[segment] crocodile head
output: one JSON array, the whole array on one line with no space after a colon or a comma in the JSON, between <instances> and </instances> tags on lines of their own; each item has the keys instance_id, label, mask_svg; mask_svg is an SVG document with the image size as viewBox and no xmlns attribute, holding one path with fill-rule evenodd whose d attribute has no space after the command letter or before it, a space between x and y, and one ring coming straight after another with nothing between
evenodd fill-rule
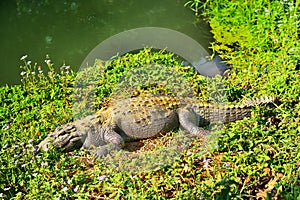
<instances>
[{"instance_id":1,"label":"crocodile head","mask_svg":"<svg viewBox=\"0 0 300 200\"><path fill-rule=\"evenodd\" d=\"M47 138L45 139L40 143L34 147L34 153L39 153L42 149L43 151L47 151L52 147L56 147L54 148L60 149L65 152L73 151L73 150L81 148L86 137L86 134L84 134L75 128L77 127L72 124L66 124L62 126L57 128L53 133L49 134Z\"/></svg>"}]
</instances>

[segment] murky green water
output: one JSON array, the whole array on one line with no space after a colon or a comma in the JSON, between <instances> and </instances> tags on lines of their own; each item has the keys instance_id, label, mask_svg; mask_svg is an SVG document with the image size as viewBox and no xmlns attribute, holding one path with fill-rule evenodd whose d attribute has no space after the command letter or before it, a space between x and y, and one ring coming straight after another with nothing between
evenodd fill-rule
<instances>
[{"instance_id":1,"label":"murky green water","mask_svg":"<svg viewBox=\"0 0 300 200\"><path fill-rule=\"evenodd\" d=\"M203 47L207 48L211 39L207 23L196 21L192 11L183 6L186 0L92 0L85 1L81 0L41 0L37 1L21 0L1 0L0 5L1 14L0 21L0 39L1 43L0 50L0 84L16 84L20 83L20 71L19 66L23 64L20 60L21 56L28 55L28 60L44 65L45 55L49 54L53 62L58 66L65 64L70 65L74 70L78 69L80 65L89 52L98 44L110 36L129 29L148 26L169 28L186 34L199 42Z\"/></svg>"}]
</instances>

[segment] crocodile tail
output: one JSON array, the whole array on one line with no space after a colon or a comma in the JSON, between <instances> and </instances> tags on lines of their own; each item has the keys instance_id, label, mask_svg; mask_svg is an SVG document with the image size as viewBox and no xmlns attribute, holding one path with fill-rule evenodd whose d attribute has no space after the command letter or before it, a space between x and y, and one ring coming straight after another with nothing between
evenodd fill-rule
<instances>
[{"instance_id":1,"label":"crocodile tail","mask_svg":"<svg viewBox=\"0 0 300 200\"><path fill-rule=\"evenodd\" d=\"M249 99L245 101L244 101L240 104L238 105L243 106L255 106L264 104L273 103L275 101L275 97L271 96L264 96L257 98L253 99Z\"/></svg>"},{"instance_id":2,"label":"crocodile tail","mask_svg":"<svg viewBox=\"0 0 300 200\"><path fill-rule=\"evenodd\" d=\"M236 105L226 106L221 107L220 110L223 111L224 115L223 113L224 118L223 122L225 122L225 123L243 119L245 117L250 117L251 115L251 108L254 106L256 106L264 104L273 103L275 100L275 98L271 96L264 96L262 97L253 99L249 99L245 101L240 104Z\"/></svg>"},{"instance_id":3,"label":"crocodile tail","mask_svg":"<svg viewBox=\"0 0 300 200\"><path fill-rule=\"evenodd\" d=\"M250 117L251 115L251 107L241 105L225 105L227 106L223 106L219 107L218 113L219 115L219 120L223 122L223 123L234 122L232 121L240 120L246 117Z\"/></svg>"},{"instance_id":4,"label":"crocodile tail","mask_svg":"<svg viewBox=\"0 0 300 200\"><path fill-rule=\"evenodd\" d=\"M200 116L200 125L205 125L211 122L221 121L221 122L225 123L232 122L238 120L240 120L246 117L250 117L252 108L254 106L270 103L274 102L276 98L272 97L259 97L261 98L251 99L247 100L237 105L219 105L215 104L199 103L195 106L194 106L193 110Z\"/></svg>"},{"instance_id":5,"label":"crocodile tail","mask_svg":"<svg viewBox=\"0 0 300 200\"><path fill-rule=\"evenodd\" d=\"M214 104L198 104L201 105L197 108L194 108L194 110L200 117L200 125L205 125L212 122L218 122L226 123L242 119L245 117L247 117L251 116L251 108L250 106L236 105L223 105L225 106Z\"/></svg>"}]
</instances>

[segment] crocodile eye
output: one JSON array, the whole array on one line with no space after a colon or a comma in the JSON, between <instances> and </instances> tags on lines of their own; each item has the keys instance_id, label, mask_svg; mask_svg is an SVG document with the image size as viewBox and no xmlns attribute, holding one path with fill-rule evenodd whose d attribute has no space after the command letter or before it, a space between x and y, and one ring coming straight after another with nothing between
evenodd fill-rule
<instances>
[{"instance_id":1,"label":"crocodile eye","mask_svg":"<svg viewBox=\"0 0 300 200\"><path fill-rule=\"evenodd\" d=\"M113 113L117 114L120 113L120 110L115 109L114 108Z\"/></svg>"},{"instance_id":2,"label":"crocodile eye","mask_svg":"<svg viewBox=\"0 0 300 200\"><path fill-rule=\"evenodd\" d=\"M145 118L141 118L142 123L143 122L146 122L148 120Z\"/></svg>"},{"instance_id":3,"label":"crocodile eye","mask_svg":"<svg viewBox=\"0 0 300 200\"><path fill-rule=\"evenodd\" d=\"M137 123L141 123L141 120L139 119L135 119L134 122Z\"/></svg>"}]
</instances>

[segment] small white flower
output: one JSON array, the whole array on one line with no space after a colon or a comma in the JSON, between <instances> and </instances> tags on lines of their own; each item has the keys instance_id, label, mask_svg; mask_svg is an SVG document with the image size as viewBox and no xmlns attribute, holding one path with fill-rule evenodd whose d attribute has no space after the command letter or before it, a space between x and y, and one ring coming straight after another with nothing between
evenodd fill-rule
<instances>
[{"instance_id":1,"label":"small white flower","mask_svg":"<svg viewBox=\"0 0 300 200\"><path fill-rule=\"evenodd\" d=\"M14 145L13 147L14 149L18 148L18 145Z\"/></svg>"},{"instance_id":2,"label":"small white flower","mask_svg":"<svg viewBox=\"0 0 300 200\"><path fill-rule=\"evenodd\" d=\"M15 154L14 157L15 158L19 156L18 154Z\"/></svg>"},{"instance_id":3,"label":"small white flower","mask_svg":"<svg viewBox=\"0 0 300 200\"><path fill-rule=\"evenodd\" d=\"M193 154L192 152L187 152L187 156L189 156Z\"/></svg>"},{"instance_id":4,"label":"small white flower","mask_svg":"<svg viewBox=\"0 0 300 200\"><path fill-rule=\"evenodd\" d=\"M4 188L4 191L7 191L11 189L11 187L6 187L8 188Z\"/></svg>"},{"instance_id":5,"label":"small white flower","mask_svg":"<svg viewBox=\"0 0 300 200\"><path fill-rule=\"evenodd\" d=\"M23 71L19 74L22 76L24 76L28 74L24 71Z\"/></svg>"},{"instance_id":6,"label":"small white flower","mask_svg":"<svg viewBox=\"0 0 300 200\"><path fill-rule=\"evenodd\" d=\"M27 57L27 55L25 55L21 57L20 60L25 60Z\"/></svg>"},{"instance_id":7,"label":"small white flower","mask_svg":"<svg viewBox=\"0 0 300 200\"><path fill-rule=\"evenodd\" d=\"M31 139L28 141L29 144L33 142L35 140Z\"/></svg>"},{"instance_id":8,"label":"small white flower","mask_svg":"<svg viewBox=\"0 0 300 200\"><path fill-rule=\"evenodd\" d=\"M17 165L18 164L18 160L15 160L14 164Z\"/></svg>"},{"instance_id":9,"label":"small white flower","mask_svg":"<svg viewBox=\"0 0 300 200\"><path fill-rule=\"evenodd\" d=\"M23 169L26 165L27 164L22 164L21 166Z\"/></svg>"},{"instance_id":10,"label":"small white flower","mask_svg":"<svg viewBox=\"0 0 300 200\"><path fill-rule=\"evenodd\" d=\"M97 180L102 181L106 179L106 175L104 175L97 177Z\"/></svg>"},{"instance_id":11,"label":"small white flower","mask_svg":"<svg viewBox=\"0 0 300 200\"><path fill-rule=\"evenodd\" d=\"M204 165L203 166L204 168L208 168L209 167L209 163L210 159L208 159L204 158L203 161Z\"/></svg>"},{"instance_id":12,"label":"small white flower","mask_svg":"<svg viewBox=\"0 0 300 200\"><path fill-rule=\"evenodd\" d=\"M2 127L3 130L7 130L11 127L7 124L6 124Z\"/></svg>"},{"instance_id":13,"label":"small white flower","mask_svg":"<svg viewBox=\"0 0 300 200\"><path fill-rule=\"evenodd\" d=\"M77 187L79 186L75 187L73 191L76 192L80 189Z\"/></svg>"},{"instance_id":14,"label":"small white flower","mask_svg":"<svg viewBox=\"0 0 300 200\"><path fill-rule=\"evenodd\" d=\"M43 162L42 161L41 166L47 166L49 164L47 162Z\"/></svg>"},{"instance_id":15,"label":"small white flower","mask_svg":"<svg viewBox=\"0 0 300 200\"><path fill-rule=\"evenodd\" d=\"M0 197L3 197L4 196L3 193L0 193Z\"/></svg>"},{"instance_id":16,"label":"small white flower","mask_svg":"<svg viewBox=\"0 0 300 200\"><path fill-rule=\"evenodd\" d=\"M70 179L66 182L69 184L73 183L72 182L72 180Z\"/></svg>"},{"instance_id":17,"label":"small white flower","mask_svg":"<svg viewBox=\"0 0 300 200\"><path fill-rule=\"evenodd\" d=\"M48 66L51 62L51 60L47 59L46 58L45 62Z\"/></svg>"},{"instance_id":18,"label":"small white flower","mask_svg":"<svg viewBox=\"0 0 300 200\"><path fill-rule=\"evenodd\" d=\"M63 69L67 69L66 70L70 68L70 66L64 66L66 65L60 67Z\"/></svg>"},{"instance_id":19,"label":"small white flower","mask_svg":"<svg viewBox=\"0 0 300 200\"><path fill-rule=\"evenodd\" d=\"M31 63L31 61L27 61L27 63L25 64L30 65Z\"/></svg>"},{"instance_id":20,"label":"small white flower","mask_svg":"<svg viewBox=\"0 0 300 200\"><path fill-rule=\"evenodd\" d=\"M61 190L65 192L69 189L66 187L65 187Z\"/></svg>"},{"instance_id":21,"label":"small white flower","mask_svg":"<svg viewBox=\"0 0 300 200\"><path fill-rule=\"evenodd\" d=\"M3 149L7 148L8 146L7 142L3 147Z\"/></svg>"},{"instance_id":22,"label":"small white flower","mask_svg":"<svg viewBox=\"0 0 300 200\"><path fill-rule=\"evenodd\" d=\"M34 75L35 73L36 72L32 72L30 73Z\"/></svg>"},{"instance_id":23,"label":"small white flower","mask_svg":"<svg viewBox=\"0 0 300 200\"><path fill-rule=\"evenodd\" d=\"M39 174L37 173L33 173L32 176L35 177Z\"/></svg>"},{"instance_id":24,"label":"small white flower","mask_svg":"<svg viewBox=\"0 0 300 200\"><path fill-rule=\"evenodd\" d=\"M20 142L20 146L24 146L25 144L23 141L21 144Z\"/></svg>"},{"instance_id":25,"label":"small white flower","mask_svg":"<svg viewBox=\"0 0 300 200\"><path fill-rule=\"evenodd\" d=\"M132 176L131 174L130 178L133 179L137 176Z\"/></svg>"}]
</instances>

